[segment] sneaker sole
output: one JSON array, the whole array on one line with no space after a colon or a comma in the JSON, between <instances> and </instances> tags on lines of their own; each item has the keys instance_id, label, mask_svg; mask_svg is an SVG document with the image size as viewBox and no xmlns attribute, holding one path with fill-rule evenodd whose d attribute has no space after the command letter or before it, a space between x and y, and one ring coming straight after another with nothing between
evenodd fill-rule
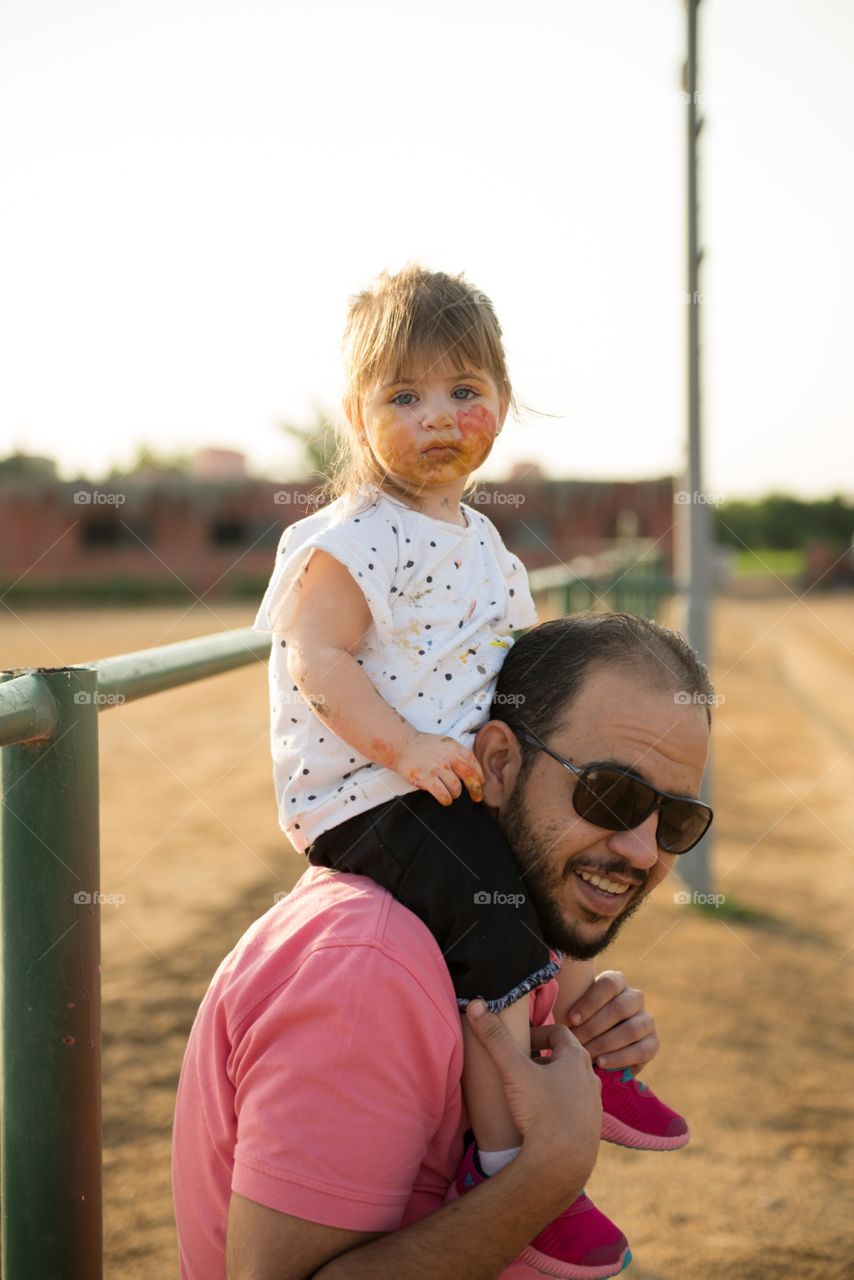
<instances>
[{"instance_id":1,"label":"sneaker sole","mask_svg":"<svg viewBox=\"0 0 854 1280\"><path fill-rule=\"evenodd\" d=\"M665 1136L655 1135L636 1130L607 1113L603 1113L602 1125L600 1137L604 1140L624 1147L643 1150L666 1151L680 1149L690 1141L690 1131L674 1136Z\"/></svg>"},{"instance_id":2,"label":"sneaker sole","mask_svg":"<svg viewBox=\"0 0 854 1280\"><path fill-rule=\"evenodd\" d=\"M598 1267L591 1267L580 1264L564 1263L541 1253L527 1245L508 1265L501 1273L501 1280L531 1280L535 1277L545 1276L558 1280L607 1280L625 1270L632 1260L631 1250L627 1247L618 1262Z\"/></svg>"}]
</instances>

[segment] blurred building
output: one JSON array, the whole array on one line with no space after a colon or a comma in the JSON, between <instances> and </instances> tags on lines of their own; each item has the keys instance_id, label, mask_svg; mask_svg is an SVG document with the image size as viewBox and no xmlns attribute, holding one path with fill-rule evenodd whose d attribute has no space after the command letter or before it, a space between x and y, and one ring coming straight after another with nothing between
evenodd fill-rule
<instances>
[{"instance_id":1,"label":"blurred building","mask_svg":"<svg viewBox=\"0 0 854 1280\"><path fill-rule=\"evenodd\" d=\"M144 596L161 588L198 595L253 594L266 583L282 528L317 509L317 486L310 483L284 484L248 476L243 455L232 450L203 450L183 472L143 469L137 474L101 483L59 480L52 461L17 455L0 463L0 591L15 587L10 599L90 589L89 594ZM653 542L667 572L671 565L674 511L672 478L631 482L548 480L531 468L520 467L505 484L483 484L467 501L492 519L508 546L522 557L528 569L568 562L579 556L593 556L630 537Z\"/></svg>"}]
</instances>

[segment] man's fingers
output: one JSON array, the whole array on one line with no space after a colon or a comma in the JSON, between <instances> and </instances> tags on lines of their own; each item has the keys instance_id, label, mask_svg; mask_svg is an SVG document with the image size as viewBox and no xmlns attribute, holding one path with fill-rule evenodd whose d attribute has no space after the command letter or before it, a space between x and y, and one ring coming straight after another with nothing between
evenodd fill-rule
<instances>
[{"instance_id":1,"label":"man's fingers","mask_svg":"<svg viewBox=\"0 0 854 1280\"><path fill-rule=\"evenodd\" d=\"M603 1055L593 1055L595 1063L610 1069L630 1067L637 1073L656 1056L659 1047L658 1036L650 1036L617 1050L610 1050Z\"/></svg>"},{"instance_id":2,"label":"man's fingers","mask_svg":"<svg viewBox=\"0 0 854 1280\"><path fill-rule=\"evenodd\" d=\"M535 1066L530 1057L519 1048L498 1016L485 1008L483 1001L471 1001L466 1010L468 1020L478 1038L490 1054L502 1079L508 1079L519 1071L523 1071ZM534 1051L550 1050L553 1061L565 1053L581 1047L575 1037L566 1026L552 1024L545 1026L531 1027L531 1046ZM485 1010L478 1015L478 1007Z\"/></svg>"},{"instance_id":3,"label":"man's fingers","mask_svg":"<svg viewBox=\"0 0 854 1280\"><path fill-rule=\"evenodd\" d=\"M547 1050L554 1054L559 1051L564 1052L571 1047L580 1045L577 1038L566 1026L554 1024L531 1027L531 1049L536 1052Z\"/></svg>"},{"instance_id":4,"label":"man's fingers","mask_svg":"<svg viewBox=\"0 0 854 1280\"><path fill-rule=\"evenodd\" d=\"M617 971L605 971L597 976L586 992L568 1009L568 1018L571 1026L579 1025L586 1022L600 1010L627 990L627 983L624 975Z\"/></svg>"},{"instance_id":5,"label":"man's fingers","mask_svg":"<svg viewBox=\"0 0 854 1280\"><path fill-rule=\"evenodd\" d=\"M491 1014L482 1000L471 1000L466 1007L466 1015L480 1042L486 1047L500 1072L503 1065L516 1070L524 1069L520 1064L534 1065L529 1056L522 1052L497 1014ZM536 1052L551 1050L553 1059L581 1047L568 1027L560 1027L554 1022L545 1027L531 1027L531 1047Z\"/></svg>"},{"instance_id":6,"label":"man's fingers","mask_svg":"<svg viewBox=\"0 0 854 1280\"><path fill-rule=\"evenodd\" d=\"M641 992L629 989L620 994L575 1029L580 1040L590 1049L592 1042L600 1038L610 1031L619 1029L623 1032L636 1026L641 1034L647 1034L652 1024L652 1017L643 1010L643 996ZM619 1047L629 1042L621 1039Z\"/></svg>"},{"instance_id":7,"label":"man's fingers","mask_svg":"<svg viewBox=\"0 0 854 1280\"><path fill-rule=\"evenodd\" d=\"M655 1021L647 1011L641 1011L609 1026L605 1023L601 1030L586 1025L578 1030L578 1038L593 1056L626 1047L645 1038L655 1034Z\"/></svg>"},{"instance_id":8,"label":"man's fingers","mask_svg":"<svg viewBox=\"0 0 854 1280\"><path fill-rule=\"evenodd\" d=\"M576 1030L584 1043L614 1026L644 1011L644 994L638 989L626 987L618 992L608 995L607 1000L601 998L608 993L608 987L599 992L595 1003L587 1000L591 993L586 993L585 997L569 1010L567 1015L568 1023Z\"/></svg>"},{"instance_id":9,"label":"man's fingers","mask_svg":"<svg viewBox=\"0 0 854 1280\"><path fill-rule=\"evenodd\" d=\"M614 1032L600 1037L584 1046L597 1065L614 1066L633 1065L651 1061L656 1055L660 1046L654 1026L648 1032L638 1031L627 1034L622 1034L622 1028L615 1028ZM606 1059L603 1065L602 1058Z\"/></svg>"},{"instance_id":10,"label":"man's fingers","mask_svg":"<svg viewBox=\"0 0 854 1280\"><path fill-rule=\"evenodd\" d=\"M499 1017L487 1009L484 1002L480 1000L471 1000L466 1008L467 1021L479 1040L488 1051L500 1075L505 1082L532 1066L530 1059L517 1045Z\"/></svg>"}]
</instances>

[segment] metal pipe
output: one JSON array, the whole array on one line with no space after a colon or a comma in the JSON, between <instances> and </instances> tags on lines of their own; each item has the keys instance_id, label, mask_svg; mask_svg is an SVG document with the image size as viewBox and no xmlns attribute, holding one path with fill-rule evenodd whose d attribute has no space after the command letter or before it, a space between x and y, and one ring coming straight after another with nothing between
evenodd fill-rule
<instances>
[{"instance_id":1,"label":"metal pipe","mask_svg":"<svg viewBox=\"0 0 854 1280\"><path fill-rule=\"evenodd\" d=\"M104 659L87 664L96 670L98 677L98 693L102 696L121 695L124 702L225 672L262 659L269 653L271 637L257 632L250 628L243 628Z\"/></svg>"},{"instance_id":2,"label":"metal pipe","mask_svg":"<svg viewBox=\"0 0 854 1280\"><path fill-rule=\"evenodd\" d=\"M687 348L687 437L686 500L678 507L676 524L677 578L686 605L684 627L687 637L703 662L709 663L709 601L712 590L709 511L702 480L702 455L700 357L700 303L699 274L703 251L699 244L698 211L698 166L697 141L703 122L698 115L698 42L697 11L700 0L686 0L687 20L687 49L683 85L686 95L686 192L688 315ZM710 893L712 836L708 835L678 862L680 877L696 892L704 895ZM709 760L703 782L701 797L711 804L711 764Z\"/></svg>"},{"instance_id":3,"label":"metal pipe","mask_svg":"<svg viewBox=\"0 0 854 1280\"><path fill-rule=\"evenodd\" d=\"M33 739L49 737L55 732L57 721L56 706L45 685L30 669L26 669L24 674L14 671L0 673L0 698L0 747Z\"/></svg>"},{"instance_id":4,"label":"metal pipe","mask_svg":"<svg viewBox=\"0 0 854 1280\"><path fill-rule=\"evenodd\" d=\"M0 822L0 899L2 976L0 1056L2 1063L2 1124L0 1128L0 1178L2 1182L2 1274L5 1280L100 1280L102 1268L99 867L97 672L84 668L61 668L26 677L40 707L47 695L55 706L56 728L52 737L7 747L2 754L3 807Z\"/></svg>"}]
</instances>

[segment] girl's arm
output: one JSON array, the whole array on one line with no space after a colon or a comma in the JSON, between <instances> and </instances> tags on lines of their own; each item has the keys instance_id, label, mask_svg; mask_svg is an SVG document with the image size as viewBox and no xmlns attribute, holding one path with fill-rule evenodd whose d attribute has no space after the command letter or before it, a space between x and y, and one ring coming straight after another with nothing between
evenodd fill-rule
<instances>
[{"instance_id":1,"label":"girl's arm","mask_svg":"<svg viewBox=\"0 0 854 1280\"><path fill-rule=\"evenodd\" d=\"M565 956L557 976L558 991L553 1008L554 1019L557 1024L570 1026L574 1029L568 1018L571 1008L590 987L596 979L595 964L592 959L585 961L573 960L570 956Z\"/></svg>"},{"instance_id":2,"label":"girl's arm","mask_svg":"<svg viewBox=\"0 0 854 1280\"><path fill-rule=\"evenodd\" d=\"M475 755L452 738L419 732L384 700L355 658L373 621L365 597L347 569L331 555L316 548L303 572L293 622L286 632L288 672L316 716L336 734L365 757L398 773L404 779L432 793L442 804L450 804L465 785L474 800L481 800L483 775Z\"/></svg>"}]
</instances>

